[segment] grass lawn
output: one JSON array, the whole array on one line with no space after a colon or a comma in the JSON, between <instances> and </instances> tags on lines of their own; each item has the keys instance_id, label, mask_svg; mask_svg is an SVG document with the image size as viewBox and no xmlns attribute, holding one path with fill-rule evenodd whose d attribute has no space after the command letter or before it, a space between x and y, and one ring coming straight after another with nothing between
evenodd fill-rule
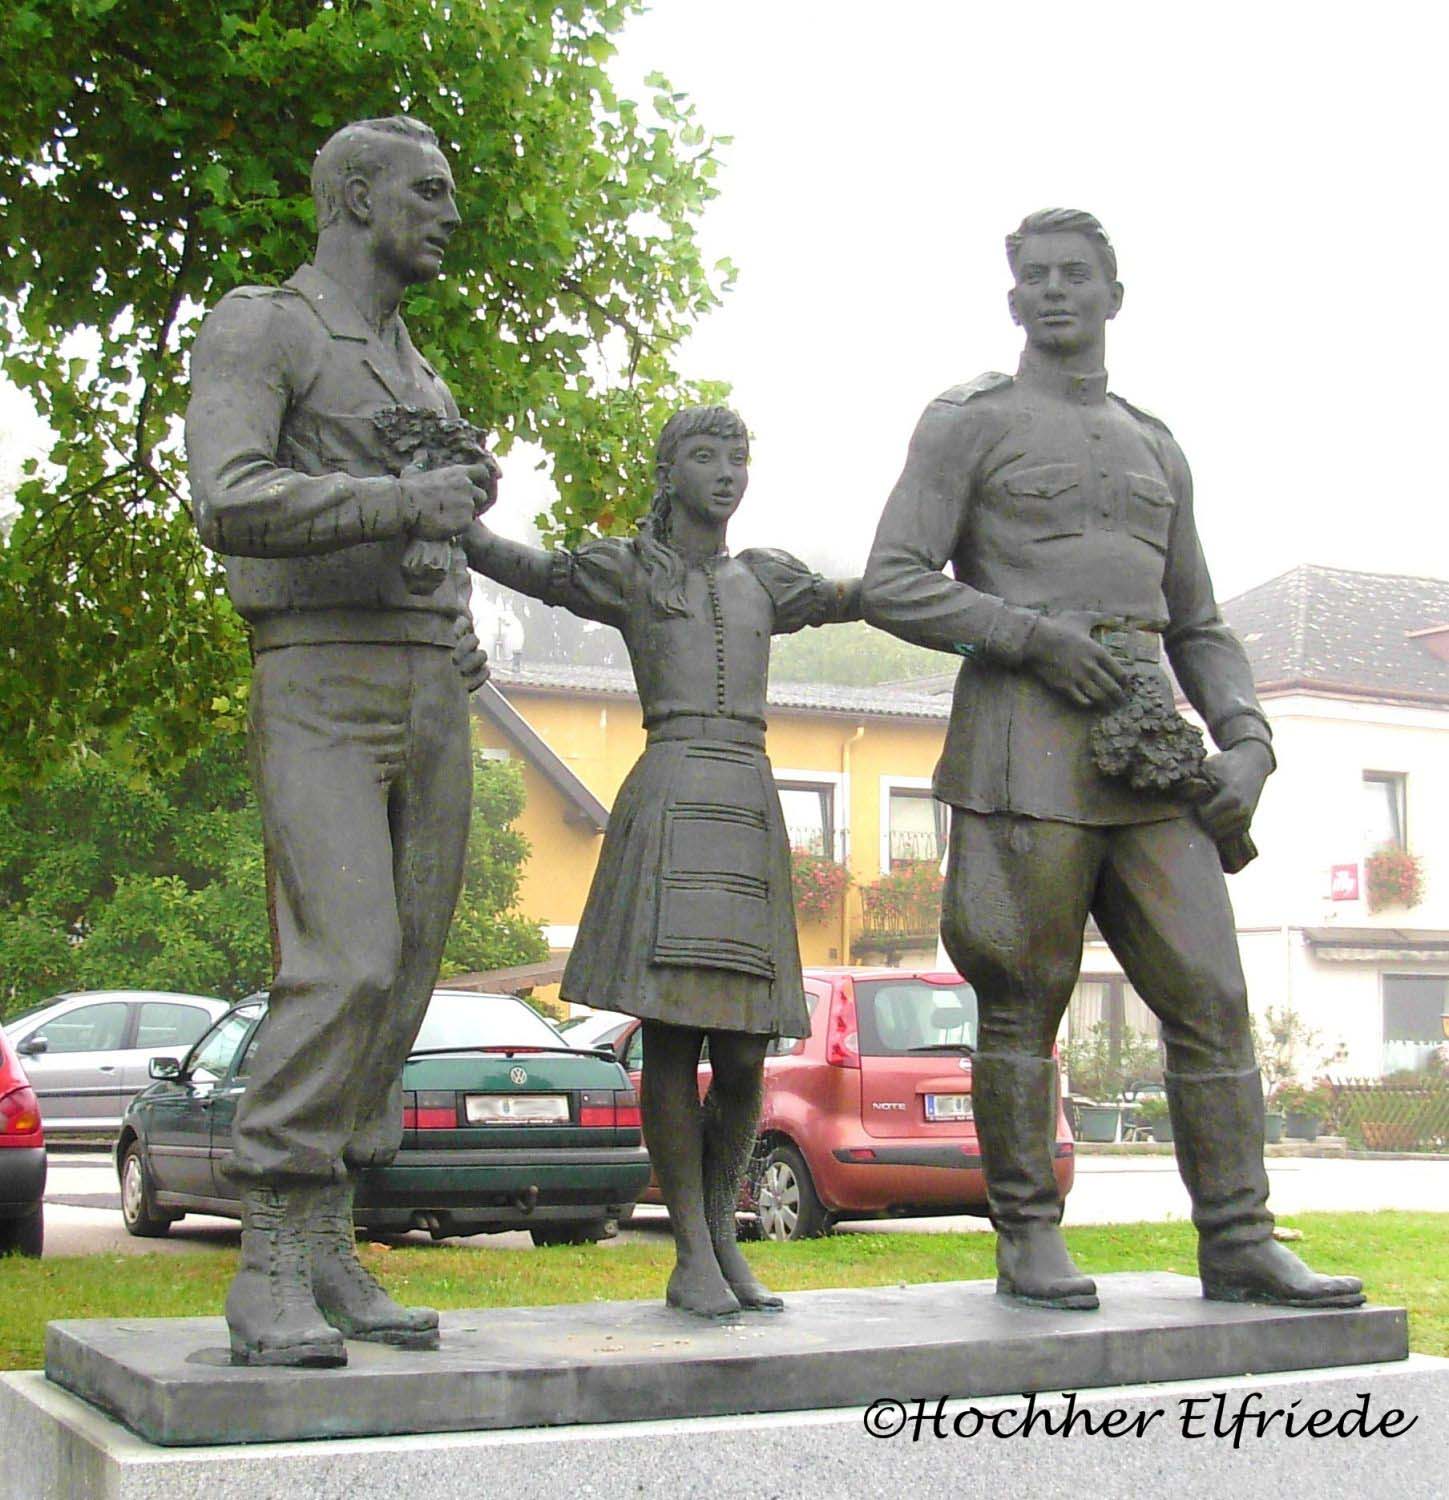
<instances>
[{"instance_id":1,"label":"grass lawn","mask_svg":"<svg viewBox=\"0 0 1449 1500\"><path fill-rule=\"evenodd\" d=\"M662 1234L656 1242L603 1247L497 1250L420 1245L403 1248L363 1245L362 1258L401 1300L447 1308L660 1298L672 1259L672 1244ZM42 1366L44 1324L54 1318L218 1315L237 1260L235 1253L149 1256L109 1255L34 1260L0 1259L0 1369L28 1369ZM1362 1276L1372 1302L1410 1308L1410 1345L1415 1351L1449 1357L1449 1214L1380 1212L1360 1214L1306 1214L1279 1221L1304 1235L1293 1247L1323 1273L1352 1272ZM792 1245L768 1243L747 1245L746 1253L767 1284L778 1290L994 1278L993 1235L967 1234L848 1234ZM1164 1269L1195 1275L1195 1235L1186 1223L1074 1227L1066 1235L1076 1259L1089 1273Z\"/></svg>"}]
</instances>

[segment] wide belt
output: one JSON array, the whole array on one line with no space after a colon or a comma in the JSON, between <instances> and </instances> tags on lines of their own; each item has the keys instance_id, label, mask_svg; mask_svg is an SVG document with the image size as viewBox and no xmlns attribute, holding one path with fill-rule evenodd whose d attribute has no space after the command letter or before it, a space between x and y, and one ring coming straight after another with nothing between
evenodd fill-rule
<instances>
[{"instance_id":1,"label":"wide belt","mask_svg":"<svg viewBox=\"0 0 1449 1500\"><path fill-rule=\"evenodd\" d=\"M1140 628L1099 625L1092 628L1092 637L1115 655L1125 660L1155 663L1161 659L1161 638L1158 633Z\"/></svg>"},{"instance_id":2,"label":"wide belt","mask_svg":"<svg viewBox=\"0 0 1449 1500\"><path fill-rule=\"evenodd\" d=\"M646 721L648 744L684 740L702 740L741 745L763 750L765 743L765 727L758 722L717 715L673 714L655 721Z\"/></svg>"}]
</instances>

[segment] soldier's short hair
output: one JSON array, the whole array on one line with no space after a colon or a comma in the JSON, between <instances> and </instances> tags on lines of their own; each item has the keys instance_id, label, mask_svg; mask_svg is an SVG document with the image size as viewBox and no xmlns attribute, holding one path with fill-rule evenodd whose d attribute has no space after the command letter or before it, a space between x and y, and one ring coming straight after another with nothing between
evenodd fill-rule
<instances>
[{"instance_id":1,"label":"soldier's short hair","mask_svg":"<svg viewBox=\"0 0 1449 1500\"><path fill-rule=\"evenodd\" d=\"M1008 262L1014 276L1021 247L1028 235L1074 232L1084 235L1096 248L1109 281L1116 281L1118 272L1116 254L1101 223L1091 214L1075 209L1052 208L1037 211L1026 216L1016 231L1007 235L1005 242Z\"/></svg>"},{"instance_id":2,"label":"soldier's short hair","mask_svg":"<svg viewBox=\"0 0 1449 1500\"><path fill-rule=\"evenodd\" d=\"M385 161L388 149L400 139L422 145L437 146L438 138L434 130L422 122L405 115L358 120L342 127L327 140L317 154L312 168L311 183L318 230L323 229L340 218L343 210L343 188L350 176L361 175L371 180Z\"/></svg>"}]
</instances>

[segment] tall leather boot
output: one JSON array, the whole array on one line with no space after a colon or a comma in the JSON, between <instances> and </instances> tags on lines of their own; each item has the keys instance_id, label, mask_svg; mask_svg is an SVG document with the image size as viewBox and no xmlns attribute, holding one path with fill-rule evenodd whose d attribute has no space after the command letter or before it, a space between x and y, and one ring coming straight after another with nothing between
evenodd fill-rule
<instances>
[{"instance_id":1,"label":"tall leather boot","mask_svg":"<svg viewBox=\"0 0 1449 1500\"><path fill-rule=\"evenodd\" d=\"M1094 1281L1079 1272L1067 1251L1060 1229L1063 1206L1053 1169L1057 1106L1057 1068L1053 1059L1013 1053L976 1053L972 1061L973 1111L985 1169L990 1217L997 1234L997 1292L1033 1306L1090 1311L1100 1306Z\"/></svg>"},{"instance_id":2,"label":"tall leather boot","mask_svg":"<svg viewBox=\"0 0 1449 1500\"><path fill-rule=\"evenodd\" d=\"M1165 1079L1179 1170L1193 1202L1193 1222L1199 1233L1198 1263L1204 1298L1233 1302L1258 1302L1299 1307L1354 1307L1365 1301L1359 1278L1320 1276L1272 1237L1274 1219L1267 1208L1268 1180L1263 1161L1264 1107L1260 1074L1253 1069L1200 1075L1168 1072Z\"/></svg>"},{"instance_id":3,"label":"tall leather boot","mask_svg":"<svg viewBox=\"0 0 1449 1500\"><path fill-rule=\"evenodd\" d=\"M339 1182L320 1189L320 1208L309 1229L312 1291L324 1319L346 1337L415 1349L439 1348L438 1312L429 1308L405 1308L392 1299L357 1258L353 1211L354 1188L350 1182Z\"/></svg>"},{"instance_id":4,"label":"tall leather boot","mask_svg":"<svg viewBox=\"0 0 1449 1500\"><path fill-rule=\"evenodd\" d=\"M241 1262L224 1304L233 1364L280 1366L342 1366L348 1361L342 1336L324 1320L313 1298L308 1229L317 1210L321 1189L310 1187L283 1189L249 1185L242 1193Z\"/></svg>"}]
</instances>

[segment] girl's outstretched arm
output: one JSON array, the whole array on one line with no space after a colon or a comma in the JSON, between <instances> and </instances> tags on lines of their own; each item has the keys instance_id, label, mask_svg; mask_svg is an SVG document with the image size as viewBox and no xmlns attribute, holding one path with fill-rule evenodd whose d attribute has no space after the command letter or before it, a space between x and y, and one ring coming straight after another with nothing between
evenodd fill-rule
<instances>
[{"instance_id":1,"label":"girl's outstretched arm","mask_svg":"<svg viewBox=\"0 0 1449 1500\"><path fill-rule=\"evenodd\" d=\"M554 570L554 554L499 537L476 519L459 537L470 568L510 588L534 598L545 599Z\"/></svg>"},{"instance_id":2,"label":"girl's outstretched arm","mask_svg":"<svg viewBox=\"0 0 1449 1500\"><path fill-rule=\"evenodd\" d=\"M639 577L638 557L629 542L615 537L588 541L575 550L546 551L501 538L476 521L459 537L470 567L501 584L550 605L563 607L585 618L616 626L621 624Z\"/></svg>"}]
</instances>

